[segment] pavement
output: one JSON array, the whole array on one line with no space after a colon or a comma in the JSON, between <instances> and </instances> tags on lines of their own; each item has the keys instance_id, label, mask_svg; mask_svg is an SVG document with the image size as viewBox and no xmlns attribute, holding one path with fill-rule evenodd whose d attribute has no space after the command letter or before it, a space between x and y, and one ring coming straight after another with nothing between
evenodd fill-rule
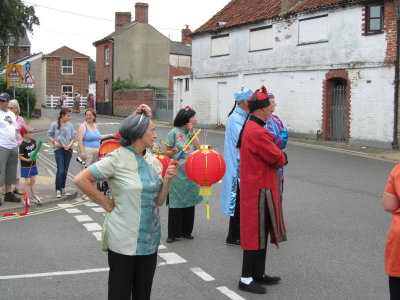
<instances>
[{"instance_id":1,"label":"pavement","mask_svg":"<svg viewBox=\"0 0 400 300\"><path fill-rule=\"evenodd\" d=\"M400 150L386 150L364 147L347 145L347 144L339 142L310 140L306 139L290 138L289 144L297 145L307 147L319 148L330 151L335 151L347 153L353 155L363 156L371 158L389 161L396 163L400 163ZM78 197L78 190L71 187L66 187L66 190L70 195L59 198L55 198L54 181L54 177L37 176L36 184L37 192L40 196L43 202L42 206L32 203L31 204L30 210L51 204L61 202L67 202ZM33 128L38 132L48 131L50 124L54 121L44 117L30 119L27 125ZM0 218L3 213L14 212L23 212L24 210L23 202L19 203L7 202L2 201L2 205L0 207ZM209 132L224 133L223 129L219 128L214 130L208 130ZM156 124L169 125L164 122L159 122L155 121ZM23 180L22 178L20 186L23 187ZM24 197L18 196L22 199Z\"/></svg>"}]
</instances>

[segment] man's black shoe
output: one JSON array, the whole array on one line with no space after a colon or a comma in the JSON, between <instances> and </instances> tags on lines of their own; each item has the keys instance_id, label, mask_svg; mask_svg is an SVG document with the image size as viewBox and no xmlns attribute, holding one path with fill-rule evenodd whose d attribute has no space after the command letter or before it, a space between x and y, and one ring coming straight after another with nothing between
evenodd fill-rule
<instances>
[{"instance_id":1,"label":"man's black shoe","mask_svg":"<svg viewBox=\"0 0 400 300\"><path fill-rule=\"evenodd\" d=\"M194 236L190 234L186 235L182 235L182 237L184 237L186 239L194 239Z\"/></svg>"},{"instance_id":2,"label":"man's black shoe","mask_svg":"<svg viewBox=\"0 0 400 300\"><path fill-rule=\"evenodd\" d=\"M171 237L168 237L166 240L167 243L174 243L172 242L176 241L176 239Z\"/></svg>"},{"instance_id":3,"label":"man's black shoe","mask_svg":"<svg viewBox=\"0 0 400 300\"><path fill-rule=\"evenodd\" d=\"M280 282L281 280L281 278L276 276L269 276L264 274L262 277L254 277L253 275L253 280L258 283L265 284L276 284Z\"/></svg>"},{"instance_id":4,"label":"man's black shoe","mask_svg":"<svg viewBox=\"0 0 400 300\"><path fill-rule=\"evenodd\" d=\"M264 294L267 292L266 288L253 281L250 282L250 284L246 284L240 281L238 286L239 290L240 290L252 293L260 294Z\"/></svg>"},{"instance_id":5,"label":"man's black shoe","mask_svg":"<svg viewBox=\"0 0 400 300\"><path fill-rule=\"evenodd\" d=\"M226 240L226 245L235 246L240 246L240 244L241 244L239 239L237 240L232 240L234 241L230 240Z\"/></svg>"},{"instance_id":6,"label":"man's black shoe","mask_svg":"<svg viewBox=\"0 0 400 300\"><path fill-rule=\"evenodd\" d=\"M21 202L21 199L16 197L12 192L9 192L5 194L4 199L5 202L14 202L18 203Z\"/></svg>"}]
</instances>

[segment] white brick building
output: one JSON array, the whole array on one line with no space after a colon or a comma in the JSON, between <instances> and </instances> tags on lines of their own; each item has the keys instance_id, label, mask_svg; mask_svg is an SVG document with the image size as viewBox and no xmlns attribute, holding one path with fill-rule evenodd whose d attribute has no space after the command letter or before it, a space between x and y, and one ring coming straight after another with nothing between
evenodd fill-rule
<instances>
[{"instance_id":1,"label":"white brick building","mask_svg":"<svg viewBox=\"0 0 400 300\"><path fill-rule=\"evenodd\" d=\"M191 105L196 110L199 124L212 126L225 124L227 116L233 105L233 94L243 86L254 90L263 85L267 86L268 91L274 93L277 101L276 113L290 130L292 136L299 135L330 140L337 140L355 144L376 147L390 148L393 142L397 143L397 118L395 112L395 77L397 52L396 9L394 1L318 1L318 6L311 1L253 1L233 0L205 24L195 31L192 37L192 66L193 74L189 84L190 89L186 90L181 78L175 80L176 99L174 104L175 112L186 105Z\"/></svg>"}]
</instances>

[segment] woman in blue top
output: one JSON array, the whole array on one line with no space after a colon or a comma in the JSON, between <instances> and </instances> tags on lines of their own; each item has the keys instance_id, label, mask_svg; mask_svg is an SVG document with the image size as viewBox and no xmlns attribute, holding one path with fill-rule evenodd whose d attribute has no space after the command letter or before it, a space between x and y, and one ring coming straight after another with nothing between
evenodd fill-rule
<instances>
[{"instance_id":1,"label":"woman in blue top","mask_svg":"<svg viewBox=\"0 0 400 300\"><path fill-rule=\"evenodd\" d=\"M87 109L85 112L85 122L80 125L78 131L78 146L82 160L85 161L86 166L90 166L98 160L98 155L100 144L100 140L102 139L115 137L113 134L101 135L99 130L96 124L96 119L97 115L95 109ZM83 200L88 200L87 195L82 195Z\"/></svg>"},{"instance_id":2,"label":"woman in blue top","mask_svg":"<svg viewBox=\"0 0 400 300\"><path fill-rule=\"evenodd\" d=\"M160 242L161 226L158 206L162 205L166 200L171 180L177 173L177 166L170 164L164 177L161 177L162 165L146 148L152 147L154 141L157 137L154 124L146 114L132 114L121 123L119 130L121 147L110 153L104 158L85 169L75 177L74 183L87 195L93 200L101 204L107 212L103 226L102 242L104 250L108 251L108 261L110 269L108 283L108 299L150 299L152 283L157 261L157 253ZM107 179L113 198L108 198L91 184L97 180Z\"/></svg>"}]
</instances>

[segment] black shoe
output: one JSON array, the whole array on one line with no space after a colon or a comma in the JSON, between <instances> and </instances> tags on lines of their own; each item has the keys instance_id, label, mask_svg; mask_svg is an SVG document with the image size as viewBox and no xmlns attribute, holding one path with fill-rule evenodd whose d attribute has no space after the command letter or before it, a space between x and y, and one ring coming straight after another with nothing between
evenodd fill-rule
<instances>
[{"instance_id":1,"label":"black shoe","mask_svg":"<svg viewBox=\"0 0 400 300\"><path fill-rule=\"evenodd\" d=\"M226 243L226 245L235 246L240 246L241 244L240 240L239 239L235 240L228 240L227 238Z\"/></svg>"},{"instance_id":2,"label":"black shoe","mask_svg":"<svg viewBox=\"0 0 400 300\"><path fill-rule=\"evenodd\" d=\"M194 239L194 236L190 234L186 235L182 235L182 237L184 237L186 239Z\"/></svg>"},{"instance_id":3,"label":"black shoe","mask_svg":"<svg viewBox=\"0 0 400 300\"><path fill-rule=\"evenodd\" d=\"M280 282L281 280L281 278L276 276L269 276L264 274L262 277L257 277L253 276L253 280L258 283L265 284L276 284Z\"/></svg>"},{"instance_id":4,"label":"black shoe","mask_svg":"<svg viewBox=\"0 0 400 300\"><path fill-rule=\"evenodd\" d=\"M167 243L174 243L172 242L176 241L176 239L171 237L168 237L166 240Z\"/></svg>"},{"instance_id":5,"label":"black shoe","mask_svg":"<svg viewBox=\"0 0 400 300\"><path fill-rule=\"evenodd\" d=\"M14 202L18 203L21 202L21 199L16 197L12 192L9 192L5 194L4 199L5 202Z\"/></svg>"},{"instance_id":6,"label":"black shoe","mask_svg":"<svg viewBox=\"0 0 400 300\"><path fill-rule=\"evenodd\" d=\"M264 294L267 292L266 288L253 281L248 284L242 283L244 282L239 281L239 285L238 286L239 290L240 290L252 293L260 294Z\"/></svg>"}]
</instances>

